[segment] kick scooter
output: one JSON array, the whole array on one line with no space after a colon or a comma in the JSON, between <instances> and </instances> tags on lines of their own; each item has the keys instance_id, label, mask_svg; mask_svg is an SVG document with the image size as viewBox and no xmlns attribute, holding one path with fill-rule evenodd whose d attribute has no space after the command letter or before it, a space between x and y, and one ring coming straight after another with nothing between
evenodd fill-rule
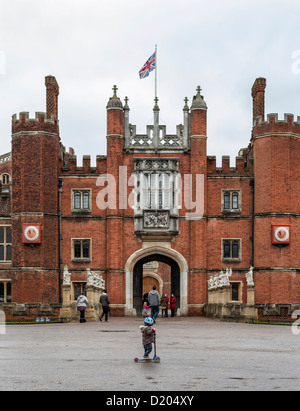
<instances>
[{"instance_id":1,"label":"kick scooter","mask_svg":"<svg viewBox=\"0 0 300 411\"><path fill-rule=\"evenodd\" d=\"M156 331L157 330L153 329L154 343L154 354L153 358L139 358L137 357L133 360L136 362L146 362L159 363L160 361L160 357L156 355Z\"/></svg>"}]
</instances>

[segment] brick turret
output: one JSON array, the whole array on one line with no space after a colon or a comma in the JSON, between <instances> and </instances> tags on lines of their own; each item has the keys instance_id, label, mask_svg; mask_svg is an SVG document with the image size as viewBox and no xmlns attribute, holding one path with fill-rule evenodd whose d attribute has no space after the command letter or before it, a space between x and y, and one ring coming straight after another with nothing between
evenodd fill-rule
<instances>
[{"instance_id":1,"label":"brick turret","mask_svg":"<svg viewBox=\"0 0 300 411\"><path fill-rule=\"evenodd\" d=\"M199 85L197 88L197 94L193 98L191 109L190 107L191 113L191 137L198 136L206 137L207 133L207 106L203 98L200 93L201 89Z\"/></svg>"},{"instance_id":2,"label":"brick turret","mask_svg":"<svg viewBox=\"0 0 300 411\"><path fill-rule=\"evenodd\" d=\"M201 216L206 214L207 210L206 206L207 184L207 106L202 95L200 86L197 86L197 93L193 98L192 104L190 108L190 172L192 176L192 198L196 206L191 215L190 228L190 244L191 254L190 267L200 267L204 270L206 269L206 259L207 255L206 244L206 219ZM206 277L205 270L200 274L199 272L191 273L190 283L194 285L190 295L190 304L197 304L198 300L206 301Z\"/></svg>"},{"instance_id":3,"label":"brick turret","mask_svg":"<svg viewBox=\"0 0 300 411\"><path fill-rule=\"evenodd\" d=\"M107 107L107 174L108 178L112 177L116 187L110 186L109 195L112 201L110 205L106 210L107 214L107 221L106 230L108 239L106 253L107 274L106 285L110 292L111 302L118 301L123 298L120 288L114 286L114 284L121 284L123 280L123 242L119 239L123 237L123 220L122 216L124 211L119 209L120 199L119 195L122 184L120 180L119 169L123 164L123 151L124 145L123 122L123 106L121 101L117 95L117 87L113 86L113 96L110 98Z\"/></svg>"},{"instance_id":4,"label":"brick turret","mask_svg":"<svg viewBox=\"0 0 300 411\"><path fill-rule=\"evenodd\" d=\"M113 136L122 137L123 135L123 106L121 101L117 95L117 86L114 86L113 89L114 94L109 100L107 107L107 137Z\"/></svg>"},{"instance_id":5,"label":"brick turret","mask_svg":"<svg viewBox=\"0 0 300 411\"><path fill-rule=\"evenodd\" d=\"M255 81L252 89L253 103L254 126L252 132L253 155L254 160L255 194L254 242L255 260L255 267L258 272L256 284L259 291L256 295L256 302L285 303L289 301L295 303L297 299L296 294L290 290L288 285L294 275L293 271L300 266L297 237L300 230L299 212L300 190L299 184L300 176L299 158L300 154L300 117L294 122L294 116L286 113L283 120L278 120L278 114L268 114L264 121L264 111L263 96L266 83L265 79L260 78ZM290 226L290 244L280 245L272 244L272 228L274 224Z\"/></svg>"},{"instance_id":6,"label":"brick turret","mask_svg":"<svg viewBox=\"0 0 300 411\"><path fill-rule=\"evenodd\" d=\"M22 286L14 289L14 297L15 301L30 303L31 302L58 303L58 160L60 139L57 116L57 104L54 98L57 94L58 87L54 77L46 77L47 95L47 113L37 112L34 119L30 119L27 112L21 112L18 118L15 114L12 119L12 209L13 255L12 266L18 268L18 276L23 281ZM23 239L23 223L30 224L41 224L40 244L24 244ZM32 284L44 284L44 287L32 287ZM23 274L22 267L30 267ZM17 293L22 293L22 297L18 298Z\"/></svg>"}]
</instances>

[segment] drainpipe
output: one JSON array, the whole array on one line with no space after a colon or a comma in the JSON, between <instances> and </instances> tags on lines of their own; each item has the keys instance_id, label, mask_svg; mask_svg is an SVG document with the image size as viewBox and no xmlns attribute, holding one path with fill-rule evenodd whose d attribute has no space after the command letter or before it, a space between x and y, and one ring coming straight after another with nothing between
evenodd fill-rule
<instances>
[{"instance_id":1,"label":"drainpipe","mask_svg":"<svg viewBox=\"0 0 300 411\"><path fill-rule=\"evenodd\" d=\"M250 264L253 268L254 266L254 198L255 184L254 180L251 180L249 184L251 186L252 202L252 206L251 215L252 219L251 224L251 257Z\"/></svg>"},{"instance_id":2,"label":"drainpipe","mask_svg":"<svg viewBox=\"0 0 300 411\"><path fill-rule=\"evenodd\" d=\"M61 266L62 262L61 255L61 242L62 238L61 229L61 219L62 215L61 208L61 198L63 182L60 178L58 184L58 216L59 220L58 229L58 261L59 281L59 303L62 303L62 293L61 289L62 281L62 273Z\"/></svg>"}]
</instances>

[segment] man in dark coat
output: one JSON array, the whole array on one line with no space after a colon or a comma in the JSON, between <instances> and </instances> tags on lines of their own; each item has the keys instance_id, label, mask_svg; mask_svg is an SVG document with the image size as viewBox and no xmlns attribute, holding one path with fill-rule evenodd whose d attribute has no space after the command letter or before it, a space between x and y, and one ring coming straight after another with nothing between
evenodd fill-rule
<instances>
[{"instance_id":1,"label":"man in dark coat","mask_svg":"<svg viewBox=\"0 0 300 411\"><path fill-rule=\"evenodd\" d=\"M156 290L156 286L153 286L153 288L148 294L148 300L151 307L151 316L155 322L156 319L159 313L160 297L159 293Z\"/></svg>"},{"instance_id":2,"label":"man in dark coat","mask_svg":"<svg viewBox=\"0 0 300 411\"><path fill-rule=\"evenodd\" d=\"M105 320L107 323L108 319L109 307L110 301L109 297L107 293L107 290L104 290L104 292L100 297L100 303L102 306L102 313L99 318L99 319L101 322L103 317L105 314Z\"/></svg>"}]
</instances>

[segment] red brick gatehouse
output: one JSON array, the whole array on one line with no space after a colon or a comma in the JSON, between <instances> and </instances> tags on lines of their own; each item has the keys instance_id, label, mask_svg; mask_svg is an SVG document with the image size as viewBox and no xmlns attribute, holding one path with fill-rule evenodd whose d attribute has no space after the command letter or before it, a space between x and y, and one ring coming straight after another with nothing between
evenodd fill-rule
<instances>
[{"instance_id":1,"label":"red brick gatehouse","mask_svg":"<svg viewBox=\"0 0 300 411\"><path fill-rule=\"evenodd\" d=\"M58 112L59 87L54 76L46 76L46 113L38 112L32 120L26 111L12 117L11 152L0 156L0 309L10 321L34 320L40 318L71 320L76 318L76 297L83 289L87 292L90 303L88 317L97 320L99 295L105 287L110 295L112 315L128 316L140 313L143 294L156 285L161 293L176 294L178 315L204 315L245 320L290 317L300 304L300 256L298 239L300 235L300 118L287 113L280 121L276 113L265 116L264 99L266 80L258 77L252 87L253 109L253 127L250 142L247 136L232 168L228 157L222 157L222 167L216 167L216 158L207 155L207 107L199 86L189 106L186 97L182 117L174 135L167 134L166 126L160 124L158 101L154 101L153 124L146 127L145 134L137 134L135 125L130 124L128 97L121 102L115 85L107 106L107 155L97 155L95 167L90 165L90 156L84 156L82 166L78 166L73 149L66 150L59 131Z\"/></svg>"}]
</instances>

